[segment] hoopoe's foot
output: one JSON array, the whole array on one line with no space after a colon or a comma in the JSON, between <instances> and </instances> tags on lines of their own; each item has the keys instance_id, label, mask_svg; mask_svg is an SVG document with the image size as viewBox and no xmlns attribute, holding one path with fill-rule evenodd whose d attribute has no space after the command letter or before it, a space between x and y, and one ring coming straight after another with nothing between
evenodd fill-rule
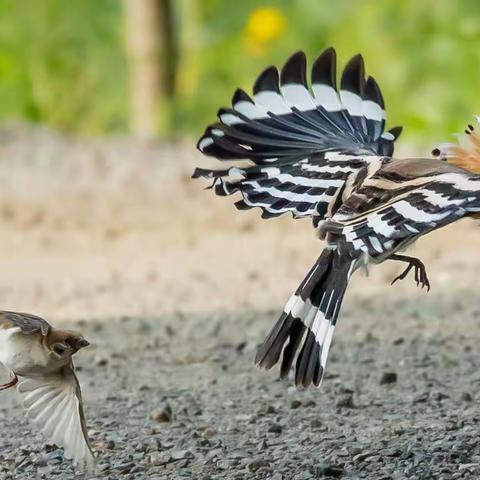
<instances>
[{"instance_id":1,"label":"hoopoe's foot","mask_svg":"<svg viewBox=\"0 0 480 480\"><path fill-rule=\"evenodd\" d=\"M16 374L14 373L13 372L13 377L11 381L5 384L1 385L0 386L0 390L6 390L11 388L15 386L18 382L18 378Z\"/></svg>"},{"instance_id":2,"label":"hoopoe's foot","mask_svg":"<svg viewBox=\"0 0 480 480\"><path fill-rule=\"evenodd\" d=\"M426 268L424 264L417 258L400 255L393 255L388 259L405 262L409 264L406 269L391 282L392 286L397 280L403 280L408 274L413 267L414 269L414 276L417 286L420 286L421 288L426 287L428 292L430 289L430 283L426 272Z\"/></svg>"}]
</instances>

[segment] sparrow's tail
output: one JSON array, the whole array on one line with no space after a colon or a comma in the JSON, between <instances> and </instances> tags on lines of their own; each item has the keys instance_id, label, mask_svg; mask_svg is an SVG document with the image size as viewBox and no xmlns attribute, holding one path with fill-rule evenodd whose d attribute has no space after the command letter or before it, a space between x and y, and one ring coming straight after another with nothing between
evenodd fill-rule
<instances>
[{"instance_id":1,"label":"sparrow's tail","mask_svg":"<svg viewBox=\"0 0 480 480\"><path fill-rule=\"evenodd\" d=\"M269 369L277 363L283 350L283 355L281 367L281 378L285 378L289 372L299 348L303 340L303 344L296 360L295 377L295 384L306 387L313 383L316 387L320 385L325 369L329 350L333 336L336 322L347 285L355 264L355 260L334 250L325 249L286 305L282 314L257 352L255 363L264 368ZM283 348L288 339L288 344Z\"/></svg>"}]
</instances>

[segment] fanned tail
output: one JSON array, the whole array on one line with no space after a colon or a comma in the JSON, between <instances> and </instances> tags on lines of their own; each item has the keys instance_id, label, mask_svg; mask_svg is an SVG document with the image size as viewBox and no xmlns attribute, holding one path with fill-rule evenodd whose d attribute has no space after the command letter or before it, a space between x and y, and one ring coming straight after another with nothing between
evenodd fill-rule
<instances>
[{"instance_id":1,"label":"fanned tail","mask_svg":"<svg viewBox=\"0 0 480 480\"><path fill-rule=\"evenodd\" d=\"M356 260L350 257L342 255L335 250L325 249L286 305L282 314L257 352L255 363L266 369L270 369L278 362L283 351L280 377L286 378L296 357L295 378L295 385L306 387L312 384L319 387L325 371L329 349L332 341L336 322L345 292ZM300 353L296 354L301 345Z\"/></svg>"}]
</instances>

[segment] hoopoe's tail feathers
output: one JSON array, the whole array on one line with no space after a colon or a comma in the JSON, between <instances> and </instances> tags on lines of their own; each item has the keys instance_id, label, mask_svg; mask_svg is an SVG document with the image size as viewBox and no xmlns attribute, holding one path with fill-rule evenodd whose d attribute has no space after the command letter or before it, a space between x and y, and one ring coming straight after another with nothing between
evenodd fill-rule
<instances>
[{"instance_id":1,"label":"hoopoe's tail feathers","mask_svg":"<svg viewBox=\"0 0 480 480\"><path fill-rule=\"evenodd\" d=\"M333 337L336 322L349 279L355 264L355 260L340 254L336 250L325 249L291 298L286 305L282 314L257 352L255 363L266 369L273 367L279 360L283 352L281 367L281 378L286 378L296 357L295 378L296 385L306 387L312 384L320 386L325 370L328 354ZM301 345L300 353L296 354Z\"/></svg>"}]
</instances>

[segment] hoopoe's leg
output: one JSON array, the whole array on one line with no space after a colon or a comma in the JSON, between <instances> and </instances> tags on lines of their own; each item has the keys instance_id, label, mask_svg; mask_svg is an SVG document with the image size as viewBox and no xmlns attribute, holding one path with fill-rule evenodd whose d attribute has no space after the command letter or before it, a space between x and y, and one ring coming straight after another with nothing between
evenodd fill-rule
<instances>
[{"instance_id":1,"label":"hoopoe's leg","mask_svg":"<svg viewBox=\"0 0 480 480\"><path fill-rule=\"evenodd\" d=\"M421 288L426 287L428 292L430 289L430 283L426 271L425 265L417 258L407 256L403 255L392 254L389 258L390 260L401 261L409 264L406 269L391 282L392 286L397 280L403 280L408 274L413 267L415 270L415 280L417 284L421 286Z\"/></svg>"}]
</instances>

